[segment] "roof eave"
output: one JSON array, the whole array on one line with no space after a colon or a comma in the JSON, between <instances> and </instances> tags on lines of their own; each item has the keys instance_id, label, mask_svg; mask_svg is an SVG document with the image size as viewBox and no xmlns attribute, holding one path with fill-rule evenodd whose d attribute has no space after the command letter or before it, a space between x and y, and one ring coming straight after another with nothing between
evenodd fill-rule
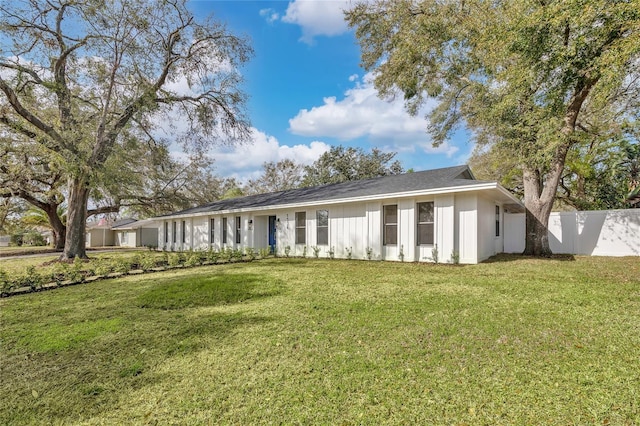
<instances>
[{"instance_id":1,"label":"roof eave","mask_svg":"<svg viewBox=\"0 0 640 426\"><path fill-rule=\"evenodd\" d=\"M422 196L439 195L445 193L455 193L486 190L498 190L502 194L507 196L513 203L522 206L521 202L507 190L496 182L483 182L468 185L436 188L432 189L379 194L367 196L349 197L327 200L321 200L298 203L292 203L255 207L232 209L206 211L194 213L162 216L163 217L151 218L157 220L182 219L192 217L198 217L209 216L214 214L219 215L238 213L259 212L290 209L301 207L308 207L372 201L378 201L386 199L403 198Z\"/></svg>"}]
</instances>

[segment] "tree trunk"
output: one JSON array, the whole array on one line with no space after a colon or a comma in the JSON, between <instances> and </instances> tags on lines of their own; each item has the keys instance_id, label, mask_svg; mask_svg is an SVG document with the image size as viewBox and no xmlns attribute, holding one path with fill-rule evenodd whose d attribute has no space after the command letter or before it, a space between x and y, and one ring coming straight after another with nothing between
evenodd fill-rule
<instances>
[{"instance_id":1,"label":"tree trunk","mask_svg":"<svg viewBox=\"0 0 640 426\"><path fill-rule=\"evenodd\" d=\"M548 221L552 203L547 202L541 198L543 194L543 182L539 170L524 166L523 171L524 199L526 214L526 222L525 249L523 255L544 256L549 257L552 253L549 245L548 234Z\"/></svg>"},{"instance_id":2,"label":"tree trunk","mask_svg":"<svg viewBox=\"0 0 640 426\"><path fill-rule=\"evenodd\" d=\"M76 257L87 258L85 245L86 237L86 223L88 199L90 189L88 181L82 177L72 179L69 186L68 212L65 247L59 260L72 260Z\"/></svg>"},{"instance_id":3,"label":"tree trunk","mask_svg":"<svg viewBox=\"0 0 640 426\"><path fill-rule=\"evenodd\" d=\"M536 167L523 166L524 201L526 213L526 225L525 248L523 254L535 256L548 257L552 254L549 243L548 232L548 222L556 196L557 190L563 171L570 143L566 142L557 148L555 154L555 159L548 172L544 175Z\"/></svg>"},{"instance_id":4,"label":"tree trunk","mask_svg":"<svg viewBox=\"0 0 640 426\"><path fill-rule=\"evenodd\" d=\"M63 250L65 246L66 236L66 228L59 216L57 210L58 205L53 205L49 204L43 209L47 215L52 232L53 236L53 245L56 250Z\"/></svg>"}]
</instances>

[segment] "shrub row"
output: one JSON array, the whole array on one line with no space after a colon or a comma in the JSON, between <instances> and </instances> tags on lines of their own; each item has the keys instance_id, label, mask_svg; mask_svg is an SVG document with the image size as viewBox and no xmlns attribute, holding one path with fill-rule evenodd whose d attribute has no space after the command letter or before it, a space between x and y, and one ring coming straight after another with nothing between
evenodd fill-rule
<instances>
[{"instance_id":1,"label":"shrub row","mask_svg":"<svg viewBox=\"0 0 640 426\"><path fill-rule=\"evenodd\" d=\"M245 250L227 248L220 250L212 249L205 251L171 252L151 252L138 254L128 257L123 256L112 259L106 258L98 258L88 261L77 258L71 263L59 262L54 264L52 268L44 272L33 266L27 267L24 273L11 276L4 270L0 268L0 296L7 296L19 289L23 292L40 290L44 288L81 283L90 280L119 276L133 271L144 272L174 268L244 261L252 261L259 256L263 258L269 255L269 250L262 249L257 252L250 247Z\"/></svg>"}]
</instances>

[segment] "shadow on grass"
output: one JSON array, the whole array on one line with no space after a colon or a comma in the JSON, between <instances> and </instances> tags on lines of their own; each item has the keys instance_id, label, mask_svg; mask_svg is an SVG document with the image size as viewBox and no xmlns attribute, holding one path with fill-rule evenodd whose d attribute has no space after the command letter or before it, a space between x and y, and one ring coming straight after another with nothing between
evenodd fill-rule
<instances>
[{"instance_id":1,"label":"shadow on grass","mask_svg":"<svg viewBox=\"0 0 640 426\"><path fill-rule=\"evenodd\" d=\"M571 254L553 254L549 257L533 256L526 255L520 254L509 254L503 253L490 257L481 263L497 263L518 261L527 260L537 260L570 261L576 261L575 256Z\"/></svg>"},{"instance_id":2,"label":"shadow on grass","mask_svg":"<svg viewBox=\"0 0 640 426\"><path fill-rule=\"evenodd\" d=\"M137 303L140 308L149 308L171 310L195 307L207 307L240 303L250 300L273 296L279 294L280 290L264 285L259 275L251 274L224 274L205 277L194 277L187 279L182 279L158 285L138 297Z\"/></svg>"},{"instance_id":3,"label":"shadow on grass","mask_svg":"<svg viewBox=\"0 0 640 426\"><path fill-rule=\"evenodd\" d=\"M190 355L218 346L228 344L241 337L244 329L258 326L273 321L271 317L235 309L231 311L199 309L255 301L280 294L285 289L282 282L256 274L219 274L211 276L192 275L160 280L130 299L126 296L105 309L88 309L81 304L77 307L83 310L83 315L76 318L77 328L56 326L59 335L51 337L71 342L62 346L41 347L38 336L50 328L48 323L33 324L22 331L27 341L10 351L0 365L7 374L3 376L4 389L0 390L0 398L6 404L7 410L0 410L0 424L15 424L51 422L65 424L85 420L113 410L122 396L152 385L170 386L175 377L161 367L170 362L190 362ZM87 334L82 326L111 321L113 327L99 329L85 339L77 339L70 335Z\"/></svg>"}]
</instances>

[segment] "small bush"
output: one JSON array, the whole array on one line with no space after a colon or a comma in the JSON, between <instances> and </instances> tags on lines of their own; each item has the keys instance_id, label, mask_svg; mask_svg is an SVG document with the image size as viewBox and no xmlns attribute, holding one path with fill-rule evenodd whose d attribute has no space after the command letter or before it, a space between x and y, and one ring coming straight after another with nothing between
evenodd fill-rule
<instances>
[{"instance_id":1,"label":"small bush","mask_svg":"<svg viewBox=\"0 0 640 426\"><path fill-rule=\"evenodd\" d=\"M123 274L128 273L131 269L131 262L129 259L121 258L117 258L119 259L115 259L113 263L112 262L114 272Z\"/></svg>"},{"instance_id":2,"label":"small bush","mask_svg":"<svg viewBox=\"0 0 640 426\"><path fill-rule=\"evenodd\" d=\"M43 246L47 245L46 239L38 232L34 231L30 231L23 234L22 240L22 245L37 246Z\"/></svg>"},{"instance_id":3,"label":"small bush","mask_svg":"<svg viewBox=\"0 0 640 426\"><path fill-rule=\"evenodd\" d=\"M243 250L238 248L232 250L231 257L234 261L241 261L243 258Z\"/></svg>"},{"instance_id":4,"label":"small bush","mask_svg":"<svg viewBox=\"0 0 640 426\"><path fill-rule=\"evenodd\" d=\"M246 247L245 249L245 253L249 261L251 261L255 260L256 256L256 254L255 250L251 247Z\"/></svg>"},{"instance_id":5,"label":"small bush","mask_svg":"<svg viewBox=\"0 0 640 426\"><path fill-rule=\"evenodd\" d=\"M168 256L168 265L171 267L176 267L183 264L182 259L182 258L179 253L170 253Z\"/></svg>"},{"instance_id":6,"label":"small bush","mask_svg":"<svg viewBox=\"0 0 640 426\"><path fill-rule=\"evenodd\" d=\"M141 269L140 266L142 257L141 255L136 253L136 254L133 255L130 260L130 268L133 269Z\"/></svg>"},{"instance_id":7,"label":"small bush","mask_svg":"<svg viewBox=\"0 0 640 426\"><path fill-rule=\"evenodd\" d=\"M307 247L306 244L303 248L303 250L302 257L305 258L307 257Z\"/></svg>"},{"instance_id":8,"label":"small bush","mask_svg":"<svg viewBox=\"0 0 640 426\"><path fill-rule=\"evenodd\" d=\"M345 251L347 255L347 259L350 260L352 259L353 250L352 247L348 247L350 248L345 248Z\"/></svg>"},{"instance_id":9,"label":"small bush","mask_svg":"<svg viewBox=\"0 0 640 426\"><path fill-rule=\"evenodd\" d=\"M7 272L3 269L0 268L0 292L3 293L7 293L12 289L13 285L13 284L9 278Z\"/></svg>"},{"instance_id":10,"label":"small bush","mask_svg":"<svg viewBox=\"0 0 640 426\"><path fill-rule=\"evenodd\" d=\"M233 254L233 250L229 247L225 247L222 251L221 249L221 256L220 256L223 261L228 262L231 260Z\"/></svg>"},{"instance_id":11,"label":"small bush","mask_svg":"<svg viewBox=\"0 0 640 426\"><path fill-rule=\"evenodd\" d=\"M367 260L372 260L373 254L373 248L371 247L366 247L366 256Z\"/></svg>"},{"instance_id":12,"label":"small bush","mask_svg":"<svg viewBox=\"0 0 640 426\"><path fill-rule=\"evenodd\" d=\"M185 266L192 267L199 265L200 265L201 262L199 253L195 252L190 252L186 258L185 263L184 261Z\"/></svg>"},{"instance_id":13,"label":"small bush","mask_svg":"<svg viewBox=\"0 0 640 426\"><path fill-rule=\"evenodd\" d=\"M328 258L333 259L335 258L335 251L333 246L327 251Z\"/></svg>"},{"instance_id":14,"label":"small bush","mask_svg":"<svg viewBox=\"0 0 640 426\"><path fill-rule=\"evenodd\" d=\"M313 246L312 248L314 257L317 258L319 258L320 248L317 246Z\"/></svg>"},{"instance_id":15,"label":"small bush","mask_svg":"<svg viewBox=\"0 0 640 426\"><path fill-rule=\"evenodd\" d=\"M35 266L29 266L26 270L25 275L19 278L19 287L30 287L32 291L34 291L41 287L45 280L41 274L36 271Z\"/></svg>"},{"instance_id":16,"label":"small bush","mask_svg":"<svg viewBox=\"0 0 640 426\"><path fill-rule=\"evenodd\" d=\"M84 262L80 258L76 256L72 264L67 273L67 279L73 282L79 282L83 281L83 270Z\"/></svg>"},{"instance_id":17,"label":"small bush","mask_svg":"<svg viewBox=\"0 0 640 426\"><path fill-rule=\"evenodd\" d=\"M220 253L216 250L214 248L210 248L207 253L207 259L208 261L213 263L217 263L219 258L220 258Z\"/></svg>"},{"instance_id":18,"label":"small bush","mask_svg":"<svg viewBox=\"0 0 640 426\"><path fill-rule=\"evenodd\" d=\"M143 271L147 271L151 270L157 266L157 257L152 253L148 253L141 257L140 262L140 267Z\"/></svg>"},{"instance_id":19,"label":"small bush","mask_svg":"<svg viewBox=\"0 0 640 426\"><path fill-rule=\"evenodd\" d=\"M95 262L95 271L97 275L104 276L114 272L114 265L109 261L105 259L101 259Z\"/></svg>"},{"instance_id":20,"label":"small bush","mask_svg":"<svg viewBox=\"0 0 640 426\"><path fill-rule=\"evenodd\" d=\"M451 254L451 263L458 265L460 261L460 257L459 252L458 252L454 250Z\"/></svg>"},{"instance_id":21,"label":"small bush","mask_svg":"<svg viewBox=\"0 0 640 426\"><path fill-rule=\"evenodd\" d=\"M289 258L291 250L291 248L288 244L284 249L284 253L286 258Z\"/></svg>"},{"instance_id":22,"label":"small bush","mask_svg":"<svg viewBox=\"0 0 640 426\"><path fill-rule=\"evenodd\" d=\"M259 249L259 254L260 258L264 259L264 258L268 257L270 253L270 249L268 248L263 248Z\"/></svg>"},{"instance_id":23,"label":"small bush","mask_svg":"<svg viewBox=\"0 0 640 426\"><path fill-rule=\"evenodd\" d=\"M21 232L16 232L10 236L10 246L17 246L19 247L23 245L23 240L24 234Z\"/></svg>"},{"instance_id":24,"label":"small bush","mask_svg":"<svg viewBox=\"0 0 640 426\"><path fill-rule=\"evenodd\" d=\"M438 249L436 244L432 249L431 254L432 252L432 259L435 264L439 263L439 254Z\"/></svg>"},{"instance_id":25,"label":"small bush","mask_svg":"<svg viewBox=\"0 0 640 426\"><path fill-rule=\"evenodd\" d=\"M403 245L401 245L400 248L398 256L401 262L404 262L405 255L404 254Z\"/></svg>"}]
</instances>

